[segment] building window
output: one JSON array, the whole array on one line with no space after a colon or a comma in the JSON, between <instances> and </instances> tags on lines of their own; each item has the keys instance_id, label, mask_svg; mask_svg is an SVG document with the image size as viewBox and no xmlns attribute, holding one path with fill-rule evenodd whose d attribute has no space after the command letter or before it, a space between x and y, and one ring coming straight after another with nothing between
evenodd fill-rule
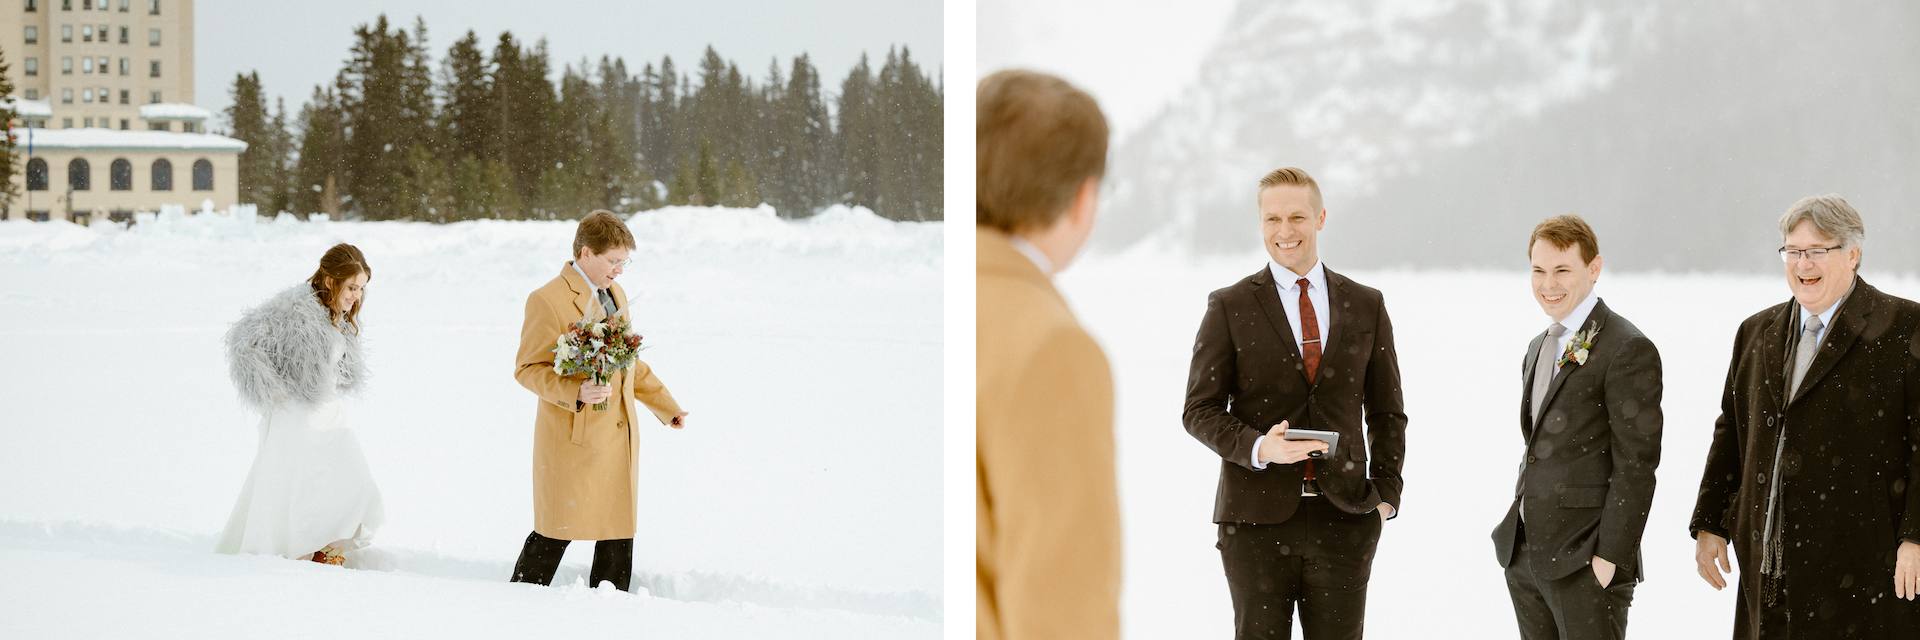
<instances>
[{"instance_id":1,"label":"building window","mask_svg":"<svg viewBox=\"0 0 1920 640\"><path fill-rule=\"evenodd\" d=\"M72 0L62 0L62 11L71 11L72 7Z\"/></svg>"},{"instance_id":2,"label":"building window","mask_svg":"<svg viewBox=\"0 0 1920 640\"><path fill-rule=\"evenodd\" d=\"M25 90L25 97L29 100L39 100L39 93L37 89L33 88L29 88Z\"/></svg>"},{"instance_id":3,"label":"building window","mask_svg":"<svg viewBox=\"0 0 1920 640\"><path fill-rule=\"evenodd\" d=\"M119 0L119 12L126 13L130 11L130 0Z\"/></svg>"},{"instance_id":4,"label":"building window","mask_svg":"<svg viewBox=\"0 0 1920 640\"><path fill-rule=\"evenodd\" d=\"M44 158L32 158L26 165L26 182L28 191L48 191L48 165Z\"/></svg>"},{"instance_id":5,"label":"building window","mask_svg":"<svg viewBox=\"0 0 1920 640\"><path fill-rule=\"evenodd\" d=\"M119 28L119 33L118 44L129 44L129 28L124 26Z\"/></svg>"},{"instance_id":6,"label":"building window","mask_svg":"<svg viewBox=\"0 0 1920 640\"><path fill-rule=\"evenodd\" d=\"M212 191L214 187L213 167L207 159L198 159L192 166L193 190L198 191Z\"/></svg>"},{"instance_id":7,"label":"building window","mask_svg":"<svg viewBox=\"0 0 1920 640\"><path fill-rule=\"evenodd\" d=\"M71 43L73 38L73 32L72 25L62 25L61 28L62 35L61 40L64 43Z\"/></svg>"},{"instance_id":8,"label":"building window","mask_svg":"<svg viewBox=\"0 0 1920 640\"><path fill-rule=\"evenodd\" d=\"M39 43L39 36L38 27L35 25L29 25L24 27L25 35L25 43L30 45Z\"/></svg>"},{"instance_id":9,"label":"building window","mask_svg":"<svg viewBox=\"0 0 1920 640\"><path fill-rule=\"evenodd\" d=\"M91 104L93 101L93 89L82 89L82 102Z\"/></svg>"},{"instance_id":10,"label":"building window","mask_svg":"<svg viewBox=\"0 0 1920 640\"><path fill-rule=\"evenodd\" d=\"M119 104L126 105L130 105L130 91L125 89L119 90Z\"/></svg>"},{"instance_id":11,"label":"building window","mask_svg":"<svg viewBox=\"0 0 1920 640\"><path fill-rule=\"evenodd\" d=\"M161 121L159 122L149 122L149 130L154 131L170 131L170 122Z\"/></svg>"},{"instance_id":12,"label":"building window","mask_svg":"<svg viewBox=\"0 0 1920 640\"><path fill-rule=\"evenodd\" d=\"M130 161L123 158L112 160L110 167L110 190L117 191L130 191L132 187L132 173Z\"/></svg>"},{"instance_id":13,"label":"building window","mask_svg":"<svg viewBox=\"0 0 1920 640\"><path fill-rule=\"evenodd\" d=\"M119 74L122 76L130 76L130 58L119 58Z\"/></svg>"},{"instance_id":14,"label":"building window","mask_svg":"<svg viewBox=\"0 0 1920 640\"><path fill-rule=\"evenodd\" d=\"M162 92L157 90L150 92L150 97L149 104L157 104L162 102Z\"/></svg>"},{"instance_id":15,"label":"building window","mask_svg":"<svg viewBox=\"0 0 1920 640\"><path fill-rule=\"evenodd\" d=\"M158 29L150 29L149 34L149 42L150 46L159 46L161 43L161 31Z\"/></svg>"},{"instance_id":16,"label":"building window","mask_svg":"<svg viewBox=\"0 0 1920 640\"><path fill-rule=\"evenodd\" d=\"M68 129L73 128L73 121L71 117L67 117L62 119L62 128Z\"/></svg>"},{"instance_id":17,"label":"building window","mask_svg":"<svg viewBox=\"0 0 1920 640\"><path fill-rule=\"evenodd\" d=\"M93 8L92 4L92 0L82 0L82 10L90 10Z\"/></svg>"},{"instance_id":18,"label":"building window","mask_svg":"<svg viewBox=\"0 0 1920 640\"><path fill-rule=\"evenodd\" d=\"M171 191L173 180L173 170L169 160L162 158L154 161L151 166L150 190L155 191Z\"/></svg>"},{"instance_id":19,"label":"building window","mask_svg":"<svg viewBox=\"0 0 1920 640\"><path fill-rule=\"evenodd\" d=\"M88 128L92 128L94 125L94 118L90 117L85 117L83 120L83 127Z\"/></svg>"},{"instance_id":20,"label":"building window","mask_svg":"<svg viewBox=\"0 0 1920 640\"><path fill-rule=\"evenodd\" d=\"M69 188L73 191L85 191L90 190L90 165L84 158L75 158L69 164L68 168Z\"/></svg>"},{"instance_id":21,"label":"building window","mask_svg":"<svg viewBox=\"0 0 1920 640\"><path fill-rule=\"evenodd\" d=\"M73 104L73 88L61 88L62 102L64 104ZM72 119L65 120L70 123ZM71 126L69 123L67 126Z\"/></svg>"},{"instance_id":22,"label":"building window","mask_svg":"<svg viewBox=\"0 0 1920 640\"><path fill-rule=\"evenodd\" d=\"M38 3L37 0L25 0L25 12L37 12Z\"/></svg>"},{"instance_id":23,"label":"building window","mask_svg":"<svg viewBox=\"0 0 1920 640\"><path fill-rule=\"evenodd\" d=\"M62 57L61 62L61 71L62 75L71 75L73 68L72 57Z\"/></svg>"},{"instance_id":24,"label":"building window","mask_svg":"<svg viewBox=\"0 0 1920 640\"><path fill-rule=\"evenodd\" d=\"M161 64L159 60L152 60L150 63L150 77L155 78L161 77Z\"/></svg>"},{"instance_id":25,"label":"building window","mask_svg":"<svg viewBox=\"0 0 1920 640\"><path fill-rule=\"evenodd\" d=\"M149 15L161 15L160 7L161 5L160 0L149 0Z\"/></svg>"},{"instance_id":26,"label":"building window","mask_svg":"<svg viewBox=\"0 0 1920 640\"><path fill-rule=\"evenodd\" d=\"M94 61L92 58L82 58L82 70L83 74L89 74L93 73Z\"/></svg>"},{"instance_id":27,"label":"building window","mask_svg":"<svg viewBox=\"0 0 1920 640\"><path fill-rule=\"evenodd\" d=\"M83 25L82 30L82 42L92 42L94 29L92 25Z\"/></svg>"},{"instance_id":28,"label":"building window","mask_svg":"<svg viewBox=\"0 0 1920 640\"><path fill-rule=\"evenodd\" d=\"M29 57L25 59L24 68L25 75L30 77L38 75L38 59L33 57Z\"/></svg>"},{"instance_id":29,"label":"building window","mask_svg":"<svg viewBox=\"0 0 1920 640\"><path fill-rule=\"evenodd\" d=\"M99 73L103 75L109 73L110 58L103 56L98 59L97 65Z\"/></svg>"}]
</instances>

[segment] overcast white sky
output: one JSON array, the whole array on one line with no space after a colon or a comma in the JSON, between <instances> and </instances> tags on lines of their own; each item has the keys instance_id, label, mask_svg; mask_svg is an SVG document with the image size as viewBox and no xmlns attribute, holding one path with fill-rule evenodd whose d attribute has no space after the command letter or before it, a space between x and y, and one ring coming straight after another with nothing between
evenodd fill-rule
<instances>
[{"instance_id":1,"label":"overcast white sky","mask_svg":"<svg viewBox=\"0 0 1920 640\"><path fill-rule=\"evenodd\" d=\"M1059 74L1099 99L1117 134L1130 133L1196 77L1203 55L1224 28L1235 0L1186 0L1179 2L1148 0L978 0L977 70L982 76L1007 67L1029 68Z\"/></svg>"},{"instance_id":2,"label":"overcast white sky","mask_svg":"<svg viewBox=\"0 0 1920 640\"><path fill-rule=\"evenodd\" d=\"M410 29L416 14L425 18L436 68L449 46L472 28L489 51L502 30L529 44L544 36L548 41L557 75L562 64L609 55L624 57L635 74L646 63L671 54L677 67L689 70L709 43L757 81L763 79L770 61L777 56L785 70L795 55L806 51L823 74L823 89L833 93L864 50L878 68L889 46L905 44L926 71L938 79L944 61L941 0L825 0L758 2L752 0L604 1L413 0L196 0L196 103L218 113L229 104L228 92L235 74L257 69L270 98L284 96L291 119L317 84L329 82L341 67L352 41L352 30L382 14Z\"/></svg>"}]
</instances>

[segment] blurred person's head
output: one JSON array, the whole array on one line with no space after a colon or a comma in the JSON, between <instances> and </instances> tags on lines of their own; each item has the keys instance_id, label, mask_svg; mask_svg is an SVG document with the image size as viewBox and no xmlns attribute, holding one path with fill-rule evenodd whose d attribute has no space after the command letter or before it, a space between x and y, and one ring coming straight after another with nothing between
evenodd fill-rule
<instances>
[{"instance_id":1,"label":"blurred person's head","mask_svg":"<svg viewBox=\"0 0 1920 640\"><path fill-rule=\"evenodd\" d=\"M1079 252L1094 227L1100 182L1105 170L1109 130L1105 117L1093 97L1056 76L1021 70L1006 70L989 75L978 82L976 121L976 224L1023 238L1047 256L1055 271L1063 270Z\"/></svg>"},{"instance_id":2,"label":"blurred person's head","mask_svg":"<svg viewBox=\"0 0 1920 640\"><path fill-rule=\"evenodd\" d=\"M1850 291L1861 260L1865 237L1864 223L1857 211L1840 196L1830 194L1803 198L1789 207L1778 221L1783 243L1779 251L1785 264L1785 274L1794 299L1809 312L1819 314L1830 308Z\"/></svg>"},{"instance_id":3,"label":"blurred person's head","mask_svg":"<svg viewBox=\"0 0 1920 640\"><path fill-rule=\"evenodd\" d=\"M1260 179L1257 198L1264 248L1273 261L1296 274L1304 276L1319 260L1317 249L1317 234L1324 227L1326 212L1317 182L1301 168L1286 167L1272 171Z\"/></svg>"},{"instance_id":4,"label":"blurred person's head","mask_svg":"<svg viewBox=\"0 0 1920 640\"><path fill-rule=\"evenodd\" d=\"M1549 218L1536 225L1529 238L1528 253L1531 266L1531 285L1535 300L1544 312L1556 321L1563 321L1589 296L1601 273L1603 263L1593 229L1580 216L1568 214Z\"/></svg>"}]
</instances>

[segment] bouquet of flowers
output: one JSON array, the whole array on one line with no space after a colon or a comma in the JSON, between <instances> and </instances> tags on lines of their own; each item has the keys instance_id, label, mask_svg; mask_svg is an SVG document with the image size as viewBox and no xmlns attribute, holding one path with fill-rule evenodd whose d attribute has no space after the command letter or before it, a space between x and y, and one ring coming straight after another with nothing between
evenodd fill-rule
<instances>
[{"instance_id":1,"label":"bouquet of flowers","mask_svg":"<svg viewBox=\"0 0 1920 640\"><path fill-rule=\"evenodd\" d=\"M559 337L553 350L555 372L561 376L588 375L596 385L606 385L614 373L632 367L637 352L642 349L642 337L633 333L628 320L623 314L609 319L584 319L575 323ZM605 410L610 405L606 400L592 406L597 410Z\"/></svg>"}]
</instances>

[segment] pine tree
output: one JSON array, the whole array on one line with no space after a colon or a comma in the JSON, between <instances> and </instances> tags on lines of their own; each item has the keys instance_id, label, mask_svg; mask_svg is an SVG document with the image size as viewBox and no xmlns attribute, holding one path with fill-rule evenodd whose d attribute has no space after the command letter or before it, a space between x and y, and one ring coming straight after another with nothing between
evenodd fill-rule
<instances>
[{"instance_id":1,"label":"pine tree","mask_svg":"<svg viewBox=\"0 0 1920 640\"><path fill-rule=\"evenodd\" d=\"M272 131L258 72L237 74L229 91L231 103L225 110L231 137L245 142L248 146L238 157L238 201L268 208L273 206L276 173L279 165L277 138Z\"/></svg>"},{"instance_id":2,"label":"pine tree","mask_svg":"<svg viewBox=\"0 0 1920 640\"><path fill-rule=\"evenodd\" d=\"M451 158L490 158L494 148L490 141L495 131L489 102L492 96L488 65L475 33L470 30L451 47L443 64L440 93L443 97L439 126L444 144L444 156Z\"/></svg>"},{"instance_id":3,"label":"pine tree","mask_svg":"<svg viewBox=\"0 0 1920 640\"><path fill-rule=\"evenodd\" d=\"M316 86L312 98L302 110L300 117L300 152L297 164L294 201L296 209L302 216L310 213L325 212L337 218L340 210L339 185L345 174L346 135L344 129L344 120L337 94L332 90Z\"/></svg>"},{"instance_id":4,"label":"pine tree","mask_svg":"<svg viewBox=\"0 0 1920 640\"><path fill-rule=\"evenodd\" d=\"M878 123L874 111L874 82L871 68L864 54L842 83L838 106L839 132L837 145L841 174L840 201L850 204L860 204L872 207L884 214L879 198L879 168L881 160L878 145Z\"/></svg>"},{"instance_id":5,"label":"pine tree","mask_svg":"<svg viewBox=\"0 0 1920 640\"><path fill-rule=\"evenodd\" d=\"M289 128L284 98L276 98L276 108L270 127L269 137L272 158L268 208L269 213L287 212L295 209L294 202L295 191L294 164L295 142L293 134Z\"/></svg>"},{"instance_id":6,"label":"pine tree","mask_svg":"<svg viewBox=\"0 0 1920 640\"><path fill-rule=\"evenodd\" d=\"M12 105L14 86L9 74L10 65L6 62L4 52L0 52L0 135L0 167L0 210L10 210L14 200L19 194L12 180L20 168L16 156L16 150L18 143L12 124L18 115Z\"/></svg>"}]
</instances>

